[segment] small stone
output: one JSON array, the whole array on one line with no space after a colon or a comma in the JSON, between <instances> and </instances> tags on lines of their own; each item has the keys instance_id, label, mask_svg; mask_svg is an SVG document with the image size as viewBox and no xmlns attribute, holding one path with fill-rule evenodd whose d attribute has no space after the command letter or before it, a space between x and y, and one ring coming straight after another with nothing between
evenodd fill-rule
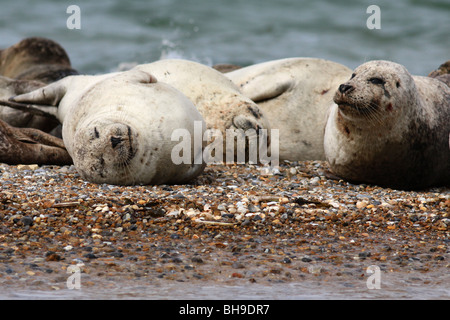
<instances>
[{"instance_id":1,"label":"small stone","mask_svg":"<svg viewBox=\"0 0 450 320\"><path fill-rule=\"evenodd\" d=\"M204 261L199 257L194 257L190 259L192 260L190 261L197 263L204 263Z\"/></svg>"},{"instance_id":2,"label":"small stone","mask_svg":"<svg viewBox=\"0 0 450 320\"><path fill-rule=\"evenodd\" d=\"M321 266L311 265L309 266L308 267L308 272L311 274L320 274L322 272L322 268Z\"/></svg>"},{"instance_id":3,"label":"small stone","mask_svg":"<svg viewBox=\"0 0 450 320\"><path fill-rule=\"evenodd\" d=\"M123 253L119 252L114 252L110 253L110 255L116 258L120 258L124 257Z\"/></svg>"},{"instance_id":4,"label":"small stone","mask_svg":"<svg viewBox=\"0 0 450 320\"><path fill-rule=\"evenodd\" d=\"M245 268L245 265L239 262L234 262L232 265L233 268L238 269Z\"/></svg>"},{"instance_id":5,"label":"small stone","mask_svg":"<svg viewBox=\"0 0 450 320\"><path fill-rule=\"evenodd\" d=\"M31 217L25 216L23 217L22 217L20 221L21 221L21 223L25 226L31 226L33 223L33 219Z\"/></svg>"},{"instance_id":6,"label":"small stone","mask_svg":"<svg viewBox=\"0 0 450 320\"><path fill-rule=\"evenodd\" d=\"M369 203L366 201L359 201L356 203L356 207L359 209L362 209L368 206Z\"/></svg>"},{"instance_id":7,"label":"small stone","mask_svg":"<svg viewBox=\"0 0 450 320\"><path fill-rule=\"evenodd\" d=\"M280 199L280 203L283 204L285 204L289 202L289 198L285 197L284 197Z\"/></svg>"},{"instance_id":8,"label":"small stone","mask_svg":"<svg viewBox=\"0 0 450 320\"><path fill-rule=\"evenodd\" d=\"M48 261L58 261L62 260L61 256L55 253L47 253L45 260Z\"/></svg>"},{"instance_id":9,"label":"small stone","mask_svg":"<svg viewBox=\"0 0 450 320\"><path fill-rule=\"evenodd\" d=\"M289 264L292 262L290 258L289 257L285 257L284 259L283 257L282 263Z\"/></svg>"}]
</instances>

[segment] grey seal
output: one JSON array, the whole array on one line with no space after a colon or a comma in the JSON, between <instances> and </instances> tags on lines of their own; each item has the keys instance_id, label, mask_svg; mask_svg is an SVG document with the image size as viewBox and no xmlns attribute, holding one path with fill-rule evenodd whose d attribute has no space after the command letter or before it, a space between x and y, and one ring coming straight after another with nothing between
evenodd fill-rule
<instances>
[{"instance_id":1,"label":"grey seal","mask_svg":"<svg viewBox=\"0 0 450 320\"><path fill-rule=\"evenodd\" d=\"M351 75L351 69L338 63L322 59L312 58L289 58L264 62L225 73L225 75L235 83L243 94L255 102L264 113L269 121L271 129L279 129L280 144L279 154L280 160L300 161L305 160L324 160L325 156L323 148L323 133L326 122L326 114L333 101L333 96L339 85Z\"/></svg>"},{"instance_id":2,"label":"grey seal","mask_svg":"<svg viewBox=\"0 0 450 320\"><path fill-rule=\"evenodd\" d=\"M412 76L404 66L390 61L370 61L356 68L350 80L340 85L336 93L326 126L324 144L327 159L334 174L350 182L374 184L397 189L421 189L433 186L448 186L450 182L450 156L449 143L450 121L450 88L440 81L429 77Z\"/></svg>"}]
</instances>

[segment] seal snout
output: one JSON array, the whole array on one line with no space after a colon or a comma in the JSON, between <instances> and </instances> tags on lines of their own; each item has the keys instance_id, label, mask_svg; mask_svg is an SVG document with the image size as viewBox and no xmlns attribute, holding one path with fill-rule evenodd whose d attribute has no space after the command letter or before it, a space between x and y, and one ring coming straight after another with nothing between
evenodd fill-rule
<instances>
[{"instance_id":1,"label":"seal snout","mask_svg":"<svg viewBox=\"0 0 450 320\"><path fill-rule=\"evenodd\" d=\"M111 142L112 147L114 150L117 146L118 145L122 142L122 138L118 137L116 137L112 136L110 140Z\"/></svg>"},{"instance_id":2,"label":"seal snout","mask_svg":"<svg viewBox=\"0 0 450 320\"><path fill-rule=\"evenodd\" d=\"M338 89L341 94L347 94L351 92L355 89L353 86L346 83L345 84L341 84Z\"/></svg>"}]
</instances>

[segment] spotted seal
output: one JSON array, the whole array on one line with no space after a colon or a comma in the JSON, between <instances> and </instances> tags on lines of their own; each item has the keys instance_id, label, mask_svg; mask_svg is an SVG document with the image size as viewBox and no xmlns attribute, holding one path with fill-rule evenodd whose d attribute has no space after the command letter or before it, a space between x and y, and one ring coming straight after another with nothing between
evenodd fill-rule
<instances>
[{"instance_id":1,"label":"spotted seal","mask_svg":"<svg viewBox=\"0 0 450 320\"><path fill-rule=\"evenodd\" d=\"M290 160L294 161L307 160L325 160L323 145L323 131L326 121L326 113L332 102L333 96L339 85L351 75L351 70L345 66L328 60L313 58L287 58L256 64L225 73L225 75L237 85L242 93L254 101L265 113L272 129L278 129L280 138L280 148L279 152L280 160Z\"/></svg>"},{"instance_id":2,"label":"spotted seal","mask_svg":"<svg viewBox=\"0 0 450 320\"><path fill-rule=\"evenodd\" d=\"M264 112L250 99L241 93L235 84L220 72L208 66L192 61L181 59L165 59L146 64L139 65L134 68L147 72L155 76L158 80L174 87L184 94L192 101L204 118L208 133L214 133L212 137L207 137L209 150L218 151L222 150L222 155L214 155L214 162L224 161L229 162L249 160L249 143L256 142L268 148L270 144L270 123ZM244 150L239 150L234 140L235 139L248 139ZM257 157L252 159L256 162L261 159ZM233 158L229 157L231 153Z\"/></svg>"},{"instance_id":3,"label":"spotted seal","mask_svg":"<svg viewBox=\"0 0 450 320\"><path fill-rule=\"evenodd\" d=\"M449 143L450 121L450 88L440 81L429 77L412 76L404 66L393 62L376 60L368 62L356 68L348 81L340 85L334 96L334 104L331 109L326 126L324 144L326 157L334 174L350 182L374 184L397 189L419 189L450 184L450 156Z\"/></svg>"}]
</instances>

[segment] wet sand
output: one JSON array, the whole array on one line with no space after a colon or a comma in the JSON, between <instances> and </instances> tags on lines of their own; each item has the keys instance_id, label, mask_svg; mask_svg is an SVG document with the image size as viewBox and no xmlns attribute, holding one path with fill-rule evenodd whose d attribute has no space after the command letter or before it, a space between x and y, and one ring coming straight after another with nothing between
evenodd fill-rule
<instances>
[{"instance_id":1,"label":"wet sand","mask_svg":"<svg viewBox=\"0 0 450 320\"><path fill-rule=\"evenodd\" d=\"M450 188L436 188L418 192L409 192L364 185L355 185L330 178L326 162L284 163L276 174L266 175L263 167L248 165L220 165L207 167L205 173L188 185L124 187L92 184L81 180L74 167L0 165L0 298L9 299L330 299L450 299L449 257ZM368 289L367 282L375 284L373 275L366 270L370 265L379 268L380 289ZM67 286L68 277L79 275L80 289L69 290ZM80 273L71 274L68 270L75 267Z\"/></svg>"}]
</instances>

